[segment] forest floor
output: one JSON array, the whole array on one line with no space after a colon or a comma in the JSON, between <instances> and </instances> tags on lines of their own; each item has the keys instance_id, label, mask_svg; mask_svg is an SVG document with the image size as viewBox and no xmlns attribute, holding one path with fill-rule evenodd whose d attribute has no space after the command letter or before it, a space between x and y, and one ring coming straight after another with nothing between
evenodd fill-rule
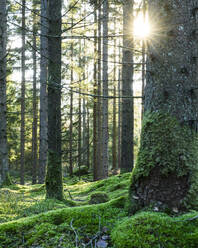
<instances>
[{"instance_id":1,"label":"forest floor","mask_svg":"<svg viewBox=\"0 0 198 248\"><path fill-rule=\"evenodd\" d=\"M91 182L89 177L85 176L79 181L77 177L64 179L64 201L48 200L45 199L45 190L44 185L14 185L0 189L0 248L87 248L168 248L198 248L198 213L195 211L179 216L170 216L164 213L156 213L152 211L140 212L133 216L129 216L127 209L128 188L130 183L130 173L120 175L112 176L107 179L96 182Z\"/></svg>"}]
</instances>

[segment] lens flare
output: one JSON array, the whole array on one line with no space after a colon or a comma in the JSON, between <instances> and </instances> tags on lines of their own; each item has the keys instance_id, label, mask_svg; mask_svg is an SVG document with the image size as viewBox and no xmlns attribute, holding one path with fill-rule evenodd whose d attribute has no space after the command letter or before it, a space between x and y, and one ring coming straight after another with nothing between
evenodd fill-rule
<instances>
[{"instance_id":1,"label":"lens flare","mask_svg":"<svg viewBox=\"0 0 198 248\"><path fill-rule=\"evenodd\" d=\"M150 27L149 21L148 20L148 16L145 16L145 18L141 12L135 19L134 21L133 32L134 36L139 39L147 39L149 36L151 32Z\"/></svg>"}]
</instances>

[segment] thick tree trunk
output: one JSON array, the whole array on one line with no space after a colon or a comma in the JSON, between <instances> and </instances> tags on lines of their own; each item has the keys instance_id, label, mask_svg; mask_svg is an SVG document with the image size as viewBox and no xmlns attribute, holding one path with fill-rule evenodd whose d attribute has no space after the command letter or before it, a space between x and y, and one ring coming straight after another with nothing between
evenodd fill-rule
<instances>
[{"instance_id":1,"label":"thick tree trunk","mask_svg":"<svg viewBox=\"0 0 198 248\"><path fill-rule=\"evenodd\" d=\"M61 158L62 153L61 148L61 6L62 0L53 1L55 0L49 0L49 31L48 35L49 57L49 65L48 69L49 73L48 88L48 152L48 159L46 181L46 198L54 198L60 200L64 199L63 198L62 171Z\"/></svg>"},{"instance_id":2,"label":"thick tree trunk","mask_svg":"<svg viewBox=\"0 0 198 248\"><path fill-rule=\"evenodd\" d=\"M20 147L20 151L21 155L20 160L20 182L23 186L24 182L24 174L25 156L25 12L26 0L22 0L22 43L21 62L22 73L21 84L21 128Z\"/></svg>"},{"instance_id":3,"label":"thick tree trunk","mask_svg":"<svg viewBox=\"0 0 198 248\"><path fill-rule=\"evenodd\" d=\"M8 155L7 140L6 129L7 131L6 122L6 30L6 0L2 0L1 2L0 0L0 186L5 183L6 179L8 175Z\"/></svg>"},{"instance_id":4,"label":"thick tree trunk","mask_svg":"<svg viewBox=\"0 0 198 248\"><path fill-rule=\"evenodd\" d=\"M123 34L124 32L123 41L123 55L122 78L122 97L132 97L130 98L122 98L122 125L121 130L122 134L121 145L121 172L130 172L133 167L133 158L134 160L133 151L133 133L134 125L133 120L134 122L133 113L133 56L133 40L130 34L131 32L131 27L133 19L133 1L129 0L125 0L123 3Z\"/></svg>"},{"instance_id":5,"label":"thick tree trunk","mask_svg":"<svg viewBox=\"0 0 198 248\"><path fill-rule=\"evenodd\" d=\"M197 137L198 125L198 94L197 90L198 86L197 77L197 21L198 14L196 0L184 0L180 1L174 0L165 1L152 0L148 1L150 20L157 27L153 31L152 43L148 44L147 65L147 82L145 90L145 111L141 139L141 143L136 166L133 172L130 193L130 197L133 211L146 206L152 206L157 210L168 210L178 211L197 207L198 194L197 190L198 174L198 141Z\"/></svg>"},{"instance_id":6,"label":"thick tree trunk","mask_svg":"<svg viewBox=\"0 0 198 248\"><path fill-rule=\"evenodd\" d=\"M46 35L48 34L48 23L47 19L48 15L48 1L46 0L41 0L41 35L40 39L41 45L41 51L40 72L40 136L39 157L39 165L38 182L40 183L44 183L46 169L47 157L48 144L47 137L47 129L48 131L47 122L48 122L47 117L47 104L48 106L47 99L47 81L48 53L48 39Z\"/></svg>"}]
</instances>

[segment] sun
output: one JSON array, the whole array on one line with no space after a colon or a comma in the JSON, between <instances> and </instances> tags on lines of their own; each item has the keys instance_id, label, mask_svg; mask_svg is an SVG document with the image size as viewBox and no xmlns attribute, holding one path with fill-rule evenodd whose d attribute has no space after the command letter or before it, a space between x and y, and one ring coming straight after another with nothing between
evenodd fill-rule
<instances>
[{"instance_id":1,"label":"sun","mask_svg":"<svg viewBox=\"0 0 198 248\"><path fill-rule=\"evenodd\" d=\"M145 18L141 12L135 19L134 21L133 30L134 37L138 38L139 39L148 39L149 36L151 32L151 28L148 20L148 16L146 14Z\"/></svg>"}]
</instances>

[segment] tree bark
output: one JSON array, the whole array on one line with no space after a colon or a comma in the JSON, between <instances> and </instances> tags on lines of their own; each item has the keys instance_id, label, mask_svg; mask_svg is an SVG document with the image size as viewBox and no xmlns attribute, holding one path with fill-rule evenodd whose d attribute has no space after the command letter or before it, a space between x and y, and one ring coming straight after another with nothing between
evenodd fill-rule
<instances>
[{"instance_id":1,"label":"tree bark","mask_svg":"<svg viewBox=\"0 0 198 248\"><path fill-rule=\"evenodd\" d=\"M45 176L46 170L47 157L48 145L47 135L48 125L48 120L47 116L48 112L47 107L48 107L47 98L47 85L48 63L48 40L47 36L48 32L48 20L47 22L48 14L48 1L46 0L41 0L41 35L40 40L41 44L40 47L41 51L40 72L40 136L39 157L39 165L38 182L40 183L44 183Z\"/></svg>"},{"instance_id":2,"label":"tree bark","mask_svg":"<svg viewBox=\"0 0 198 248\"><path fill-rule=\"evenodd\" d=\"M131 33L131 28L133 20L133 1L129 0L125 0L123 4L123 35L124 33L123 40L123 55L122 78L122 97L132 97L130 98L122 98L122 123L121 130L122 134L121 145L121 172L128 172L132 171L133 165L134 156L133 151L133 142L134 122L133 111L134 113L133 106L133 49L133 41Z\"/></svg>"},{"instance_id":3,"label":"tree bark","mask_svg":"<svg viewBox=\"0 0 198 248\"><path fill-rule=\"evenodd\" d=\"M116 39L114 39L114 63L113 76L114 84L113 93L114 97L113 102L113 120L112 137L112 169L115 170L117 169L117 123L116 106L116 73ZM114 30L116 30L116 18L114 18Z\"/></svg>"},{"instance_id":4,"label":"tree bark","mask_svg":"<svg viewBox=\"0 0 198 248\"><path fill-rule=\"evenodd\" d=\"M71 76L70 74L71 78L70 95L70 118L69 135L69 175L72 176L73 176L73 145L73 86L72 88L73 80L73 40L71 43ZM73 17L72 19L72 26L73 24Z\"/></svg>"},{"instance_id":5,"label":"tree bark","mask_svg":"<svg viewBox=\"0 0 198 248\"><path fill-rule=\"evenodd\" d=\"M102 175L101 177L102 171L102 164L101 157L102 139L102 130L101 125L102 121L101 114L102 110L101 105L101 99L102 98L98 97L97 108L97 164L94 171L94 180L98 180L102 179ZM101 0L99 0L98 3L98 55L97 57L98 61L97 66L98 64L97 72L98 70L97 78L98 84L97 91L99 97L101 94L101 52L101 21L102 17L101 10Z\"/></svg>"},{"instance_id":6,"label":"tree bark","mask_svg":"<svg viewBox=\"0 0 198 248\"><path fill-rule=\"evenodd\" d=\"M153 25L158 25L153 31L152 42L148 44L147 61L147 67L144 110L145 109L141 139L141 143L136 166L133 172L130 190L130 198L133 212L143 207L151 206L158 210L181 211L192 208L197 209L198 155L198 141L197 136L198 126L197 57L197 19L198 15L197 8L197 0L181 0L183 1L172 0L166 1L150 0L148 3L150 20Z\"/></svg>"},{"instance_id":7,"label":"tree bark","mask_svg":"<svg viewBox=\"0 0 198 248\"><path fill-rule=\"evenodd\" d=\"M81 94L81 71L82 67L81 52L81 40L79 40L79 70L80 68L79 77L79 91L78 108L78 112L79 110L78 115L78 161L79 177L79 181L80 179L80 169L82 161L82 149L81 145L82 143L81 141L82 137L81 133L82 125L82 120L81 116L82 114L81 109L82 105Z\"/></svg>"},{"instance_id":8,"label":"tree bark","mask_svg":"<svg viewBox=\"0 0 198 248\"><path fill-rule=\"evenodd\" d=\"M37 152L38 148L37 141L37 131L38 119L37 108L38 110L37 103L37 81L36 77L37 73L36 52L36 30L37 32L36 23L36 16L34 12L33 17L33 49L32 53L33 59L33 118L32 137L32 184L36 184L37 180L37 175L38 159ZM36 10L36 4L34 0L33 4L33 8L35 12Z\"/></svg>"},{"instance_id":9,"label":"tree bark","mask_svg":"<svg viewBox=\"0 0 198 248\"><path fill-rule=\"evenodd\" d=\"M97 164L97 153L98 135L98 118L99 118L97 114L98 110L98 97L96 97L97 93L98 93L97 76L97 37L97 31L95 26L94 31L94 95L93 114L93 179L96 180L97 180L97 169L98 171ZM94 10L94 22L97 23L97 13L96 9L97 7L95 3Z\"/></svg>"},{"instance_id":10,"label":"tree bark","mask_svg":"<svg viewBox=\"0 0 198 248\"><path fill-rule=\"evenodd\" d=\"M146 56L145 52L146 48L146 39L143 38L142 41L142 103L141 116L141 120L143 120L144 106L143 107L144 101L143 103L144 96L145 80L145 68ZM143 12L143 21L145 24L146 16L146 4L145 0L143 0L143 8L142 6Z\"/></svg>"},{"instance_id":11,"label":"tree bark","mask_svg":"<svg viewBox=\"0 0 198 248\"><path fill-rule=\"evenodd\" d=\"M55 0L49 0L49 24L48 43L49 51L49 64L48 69L49 73L48 88L48 159L46 181L46 198L54 198L59 200L63 199L62 169L61 160L62 151L61 150L61 22L61 14L62 0L53 1Z\"/></svg>"},{"instance_id":12,"label":"tree bark","mask_svg":"<svg viewBox=\"0 0 198 248\"><path fill-rule=\"evenodd\" d=\"M25 12L26 0L22 0L22 43L21 62L22 73L21 84L21 128L20 147L20 151L21 155L20 160L21 165L20 166L20 182L23 186L24 184L24 174L25 156Z\"/></svg>"},{"instance_id":13,"label":"tree bark","mask_svg":"<svg viewBox=\"0 0 198 248\"><path fill-rule=\"evenodd\" d=\"M90 169L90 142L89 144L90 140L90 119L89 108L87 105L87 135L86 139L87 151L87 161L86 166L87 164L88 169Z\"/></svg>"},{"instance_id":14,"label":"tree bark","mask_svg":"<svg viewBox=\"0 0 198 248\"><path fill-rule=\"evenodd\" d=\"M6 117L6 55L7 31L6 26L7 26L6 22L7 22L6 6L7 2L6 0L2 0L0 3L0 124L0 176L0 186L5 183L6 183L6 179L8 175L8 156L7 139L6 130L7 132Z\"/></svg>"},{"instance_id":15,"label":"tree bark","mask_svg":"<svg viewBox=\"0 0 198 248\"><path fill-rule=\"evenodd\" d=\"M108 141L109 137L108 128L108 25L109 5L108 0L104 0L103 5L103 57L102 55L103 63L103 96L104 96L102 104L102 165L100 171L100 179L107 178L108 176Z\"/></svg>"},{"instance_id":16,"label":"tree bark","mask_svg":"<svg viewBox=\"0 0 198 248\"><path fill-rule=\"evenodd\" d=\"M118 155L118 169L122 168L121 167L121 86L120 88L121 84L121 74L120 76L121 72L119 68L118 77L118 94L119 98L118 101L118 132L117 130L118 136L118 149L117 147Z\"/></svg>"}]
</instances>

